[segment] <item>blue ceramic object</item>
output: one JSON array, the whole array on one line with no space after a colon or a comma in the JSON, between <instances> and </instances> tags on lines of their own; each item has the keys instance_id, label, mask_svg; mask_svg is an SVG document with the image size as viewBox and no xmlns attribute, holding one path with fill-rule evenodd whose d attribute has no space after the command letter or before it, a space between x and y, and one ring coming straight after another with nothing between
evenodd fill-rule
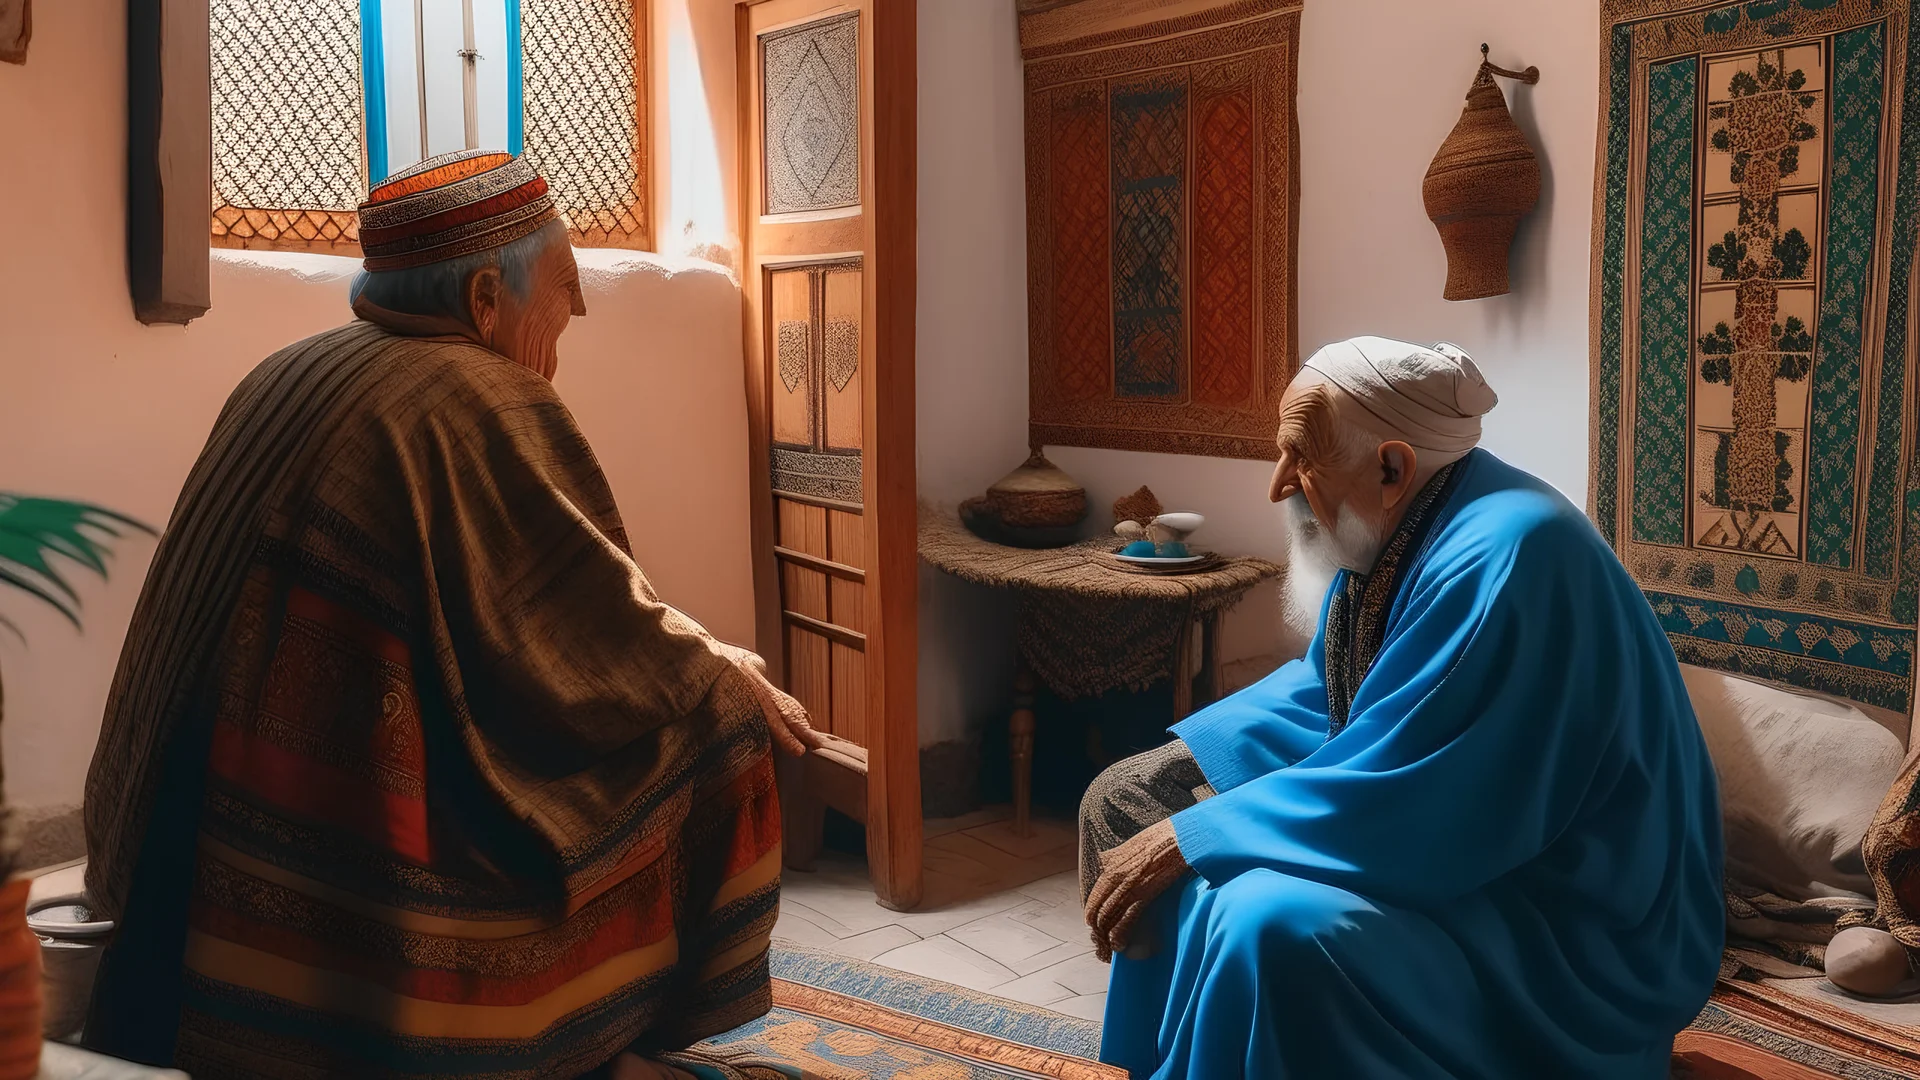
<instances>
[{"instance_id":1,"label":"blue ceramic object","mask_svg":"<svg viewBox=\"0 0 1920 1080\"><path fill-rule=\"evenodd\" d=\"M1137 540L1128 544L1122 550L1121 554L1131 557L1151 558L1156 556L1157 551L1156 546L1153 542L1145 540Z\"/></svg>"}]
</instances>

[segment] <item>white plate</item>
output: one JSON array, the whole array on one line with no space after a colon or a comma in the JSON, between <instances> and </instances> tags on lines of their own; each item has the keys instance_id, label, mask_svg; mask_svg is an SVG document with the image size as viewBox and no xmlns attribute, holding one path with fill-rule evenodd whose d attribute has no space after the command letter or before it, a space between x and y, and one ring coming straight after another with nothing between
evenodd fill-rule
<instances>
[{"instance_id":1,"label":"white plate","mask_svg":"<svg viewBox=\"0 0 1920 1080\"><path fill-rule=\"evenodd\" d=\"M1200 555L1181 558L1172 558L1137 556L1132 556L1116 553L1113 557L1123 562L1140 565L1161 566L1176 566L1189 565L1206 561L1212 556Z\"/></svg>"}]
</instances>

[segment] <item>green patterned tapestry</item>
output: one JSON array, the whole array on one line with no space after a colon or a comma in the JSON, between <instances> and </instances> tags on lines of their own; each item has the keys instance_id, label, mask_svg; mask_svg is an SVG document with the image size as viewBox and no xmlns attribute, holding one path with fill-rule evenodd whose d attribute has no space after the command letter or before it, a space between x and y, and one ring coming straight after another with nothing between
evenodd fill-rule
<instances>
[{"instance_id":1,"label":"green patterned tapestry","mask_svg":"<svg viewBox=\"0 0 1920 1080\"><path fill-rule=\"evenodd\" d=\"M1916 461L1909 314L1920 191L1920 83L1909 71L1919 37L1907 0L1604 0L1599 172L1594 244L1592 516L1646 592L1683 662L1730 670L1911 714L1920 562L1920 461Z\"/></svg>"}]
</instances>

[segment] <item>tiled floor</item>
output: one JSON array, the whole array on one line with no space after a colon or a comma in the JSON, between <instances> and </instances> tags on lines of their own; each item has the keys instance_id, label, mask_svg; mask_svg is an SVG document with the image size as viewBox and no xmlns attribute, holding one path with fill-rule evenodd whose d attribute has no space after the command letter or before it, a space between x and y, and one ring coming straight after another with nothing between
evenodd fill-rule
<instances>
[{"instance_id":1,"label":"tiled floor","mask_svg":"<svg viewBox=\"0 0 1920 1080\"><path fill-rule=\"evenodd\" d=\"M863 861L829 851L811 873L788 872L783 876L781 913L775 938L1093 1020L1102 1019L1109 968L1095 960L1079 904L1073 826L1053 821L1034 821L1032 837L1015 836L1005 808L995 808L966 818L927 823L925 901L918 911L904 914L881 907L874 898Z\"/></svg>"}]
</instances>

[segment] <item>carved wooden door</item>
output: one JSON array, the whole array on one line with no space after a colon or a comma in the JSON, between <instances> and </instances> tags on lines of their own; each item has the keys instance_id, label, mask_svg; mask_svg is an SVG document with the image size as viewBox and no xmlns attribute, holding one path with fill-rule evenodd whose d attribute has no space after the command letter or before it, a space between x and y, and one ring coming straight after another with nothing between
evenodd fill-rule
<instances>
[{"instance_id":1,"label":"carved wooden door","mask_svg":"<svg viewBox=\"0 0 1920 1080\"><path fill-rule=\"evenodd\" d=\"M914 675L917 662L913 364L914 252L914 0L747 0L738 7L746 358L752 446L759 646L790 692L808 708L815 725L849 744L810 757L800 775L809 795L865 821L873 882L882 901L903 909L919 902L921 839ZM789 799L789 864L807 862L818 824Z\"/></svg>"}]
</instances>

